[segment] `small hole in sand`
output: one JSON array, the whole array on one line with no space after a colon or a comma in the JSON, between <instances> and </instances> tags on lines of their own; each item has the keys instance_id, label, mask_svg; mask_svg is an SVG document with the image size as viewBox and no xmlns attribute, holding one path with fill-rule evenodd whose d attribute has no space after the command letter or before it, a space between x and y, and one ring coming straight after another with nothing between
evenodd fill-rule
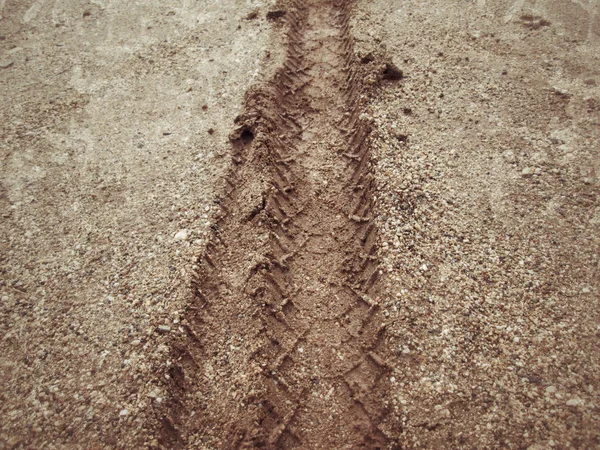
<instances>
[{"instance_id":1,"label":"small hole in sand","mask_svg":"<svg viewBox=\"0 0 600 450\"><path fill-rule=\"evenodd\" d=\"M250 129L246 128L242 131L242 132L240 136L240 141L245 145L246 145L252 142L254 138L254 134Z\"/></svg>"}]
</instances>

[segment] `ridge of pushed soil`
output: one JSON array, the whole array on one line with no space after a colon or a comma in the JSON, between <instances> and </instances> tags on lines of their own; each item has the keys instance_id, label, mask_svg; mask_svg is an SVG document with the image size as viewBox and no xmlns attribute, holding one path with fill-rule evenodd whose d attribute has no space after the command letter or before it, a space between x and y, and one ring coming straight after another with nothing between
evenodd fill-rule
<instances>
[{"instance_id":1,"label":"ridge of pushed soil","mask_svg":"<svg viewBox=\"0 0 600 450\"><path fill-rule=\"evenodd\" d=\"M371 196L373 182L369 167L369 123L361 118L361 78L354 60L353 42L349 32L349 3L312 0L308 2L291 1L282 14L287 26L287 55L283 66L268 83L247 93L245 113L237 119L238 127L232 135L234 165L228 178L228 189L219 201L223 211L214 224L212 238L198 261L194 283L195 301L187 311L187 336L174 343L170 411L164 418L163 444L192 446L201 443L227 448L337 448L341 442L352 448L389 448L399 427L389 424L386 394L389 382L382 346L386 331L378 303L378 263L376 255L376 228L372 221Z\"/></svg>"}]
</instances>

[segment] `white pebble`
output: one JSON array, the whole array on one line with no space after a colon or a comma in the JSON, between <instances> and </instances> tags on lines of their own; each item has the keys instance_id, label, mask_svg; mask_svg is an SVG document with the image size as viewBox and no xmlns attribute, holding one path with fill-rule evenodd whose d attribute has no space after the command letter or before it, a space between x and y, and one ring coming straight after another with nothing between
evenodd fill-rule
<instances>
[{"instance_id":1,"label":"white pebble","mask_svg":"<svg viewBox=\"0 0 600 450\"><path fill-rule=\"evenodd\" d=\"M181 230L175 234L174 239L176 241L182 241L187 240L188 236L188 232L186 229L182 229L184 230Z\"/></svg>"}]
</instances>

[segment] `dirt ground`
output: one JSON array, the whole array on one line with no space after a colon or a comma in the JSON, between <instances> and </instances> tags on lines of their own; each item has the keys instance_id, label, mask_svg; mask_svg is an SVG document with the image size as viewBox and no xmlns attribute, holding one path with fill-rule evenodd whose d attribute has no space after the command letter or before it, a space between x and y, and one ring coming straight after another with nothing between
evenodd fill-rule
<instances>
[{"instance_id":1,"label":"dirt ground","mask_svg":"<svg viewBox=\"0 0 600 450\"><path fill-rule=\"evenodd\" d=\"M598 342L599 325L598 294L599 269L600 69L600 11L598 2L481 2L362 2L354 20L362 52L386 52L405 71L403 85L383 90L367 112L378 128L373 154L379 189L377 203L382 255L389 291L386 310L390 321L389 357L396 383L390 393L402 419L402 447L411 448L596 448L600 445L598 405L600 382Z\"/></svg>"},{"instance_id":2,"label":"dirt ground","mask_svg":"<svg viewBox=\"0 0 600 450\"><path fill-rule=\"evenodd\" d=\"M600 3L596 0L280 1L148 2L0 0L0 151L1 159L0 448L520 448L600 448L600 308Z\"/></svg>"},{"instance_id":3,"label":"dirt ground","mask_svg":"<svg viewBox=\"0 0 600 450\"><path fill-rule=\"evenodd\" d=\"M193 2L29 1L0 1L0 125L2 165L2 251L0 375L0 448L140 447L152 442L146 427L153 415L151 403L159 405L161 396L153 382L167 360L168 349L160 344L165 338L155 330L160 324L179 334L179 312L189 296L189 263L209 225L215 207L214 200L229 162L228 136L246 89L264 76L269 27L265 20L250 21L243 19L259 5L245 2Z\"/></svg>"}]
</instances>

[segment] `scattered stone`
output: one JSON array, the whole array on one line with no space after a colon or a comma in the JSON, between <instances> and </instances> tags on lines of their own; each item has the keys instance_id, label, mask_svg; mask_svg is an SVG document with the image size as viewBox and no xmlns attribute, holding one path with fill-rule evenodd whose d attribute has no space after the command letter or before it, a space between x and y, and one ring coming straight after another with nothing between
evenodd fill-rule
<instances>
[{"instance_id":1,"label":"scattered stone","mask_svg":"<svg viewBox=\"0 0 600 450\"><path fill-rule=\"evenodd\" d=\"M531 167L527 167L523 169L521 174L522 174L523 177L530 177L535 173L535 169Z\"/></svg>"},{"instance_id":2,"label":"scattered stone","mask_svg":"<svg viewBox=\"0 0 600 450\"><path fill-rule=\"evenodd\" d=\"M124 409L120 411L119 415L123 417L128 415L129 413L128 409Z\"/></svg>"},{"instance_id":3,"label":"scattered stone","mask_svg":"<svg viewBox=\"0 0 600 450\"><path fill-rule=\"evenodd\" d=\"M8 447L6 448L15 448L20 444L24 441L23 440L22 438L17 436L13 436L6 442Z\"/></svg>"},{"instance_id":4,"label":"scattered stone","mask_svg":"<svg viewBox=\"0 0 600 450\"><path fill-rule=\"evenodd\" d=\"M407 142L408 140L408 135L407 133L399 132L395 132L394 134L397 140L401 142Z\"/></svg>"},{"instance_id":5,"label":"scattered stone","mask_svg":"<svg viewBox=\"0 0 600 450\"><path fill-rule=\"evenodd\" d=\"M171 330L170 326L164 325L160 325L157 327L157 331L162 334L169 333Z\"/></svg>"},{"instance_id":6,"label":"scattered stone","mask_svg":"<svg viewBox=\"0 0 600 450\"><path fill-rule=\"evenodd\" d=\"M598 207L596 207L593 214L591 220L590 218L590 223L593 224L600 224L600 206Z\"/></svg>"},{"instance_id":7,"label":"scattered stone","mask_svg":"<svg viewBox=\"0 0 600 450\"><path fill-rule=\"evenodd\" d=\"M148 397L154 399L158 398L160 394L160 390L157 388L155 388L147 394Z\"/></svg>"},{"instance_id":8,"label":"scattered stone","mask_svg":"<svg viewBox=\"0 0 600 450\"><path fill-rule=\"evenodd\" d=\"M569 92L561 87L553 86L553 90L556 95L563 96L568 96L569 94Z\"/></svg>"},{"instance_id":9,"label":"scattered stone","mask_svg":"<svg viewBox=\"0 0 600 450\"><path fill-rule=\"evenodd\" d=\"M507 150L503 152L502 155L505 161L509 163L513 163L516 162L516 158L514 152L510 150Z\"/></svg>"},{"instance_id":10,"label":"scattered stone","mask_svg":"<svg viewBox=\"0 0 600 450\"><path fill-rule=\"evenodd\" d=\"M335 388L333 387L331 387L327 393L325 395L325 399L329 399L334 392Z\"/></svg>"},{"instance_id":11,"label":"scattered stone","mask_svg":"<svg viewBox=\"0 0 600 450\"><path fill-rule=\"evenodd\" d=\"M547 394L551 394L556 392L557 390L555 386L548 386L545 391L546 391Z\"/></svg>"},{"instance_id":12,"label":"scattered stone","mask_svg":"<svg viewBox=\"0 0 600 450\"><path fill-rule=\"evenodd\" d=\"M10 60L0 60L0 69L4 69L8 68L14 64L14 61Z\"/></svg>"},{"instance_id":13,"label":"scattered stone","mask_svg":"<svg viewBox=\"0 0 600 450\"><path fill-rule=\"evenodd\" d=\"M182 241L187 240L188 236L188 231L185 229L179 231L175 234L174 239L176 241Z\"/></svg>"},{"instance_id":14,"label":"scattered stone","mask_svg":"<svg viewBox=\"0 0 600 450\"><path fill-rule=\"evenodd\" d=\"M582 406L584 403L584 401L578 398L573 398L569 400L566 403L567 406Z\"/></svg>"},{"instance_id":15,"label":"scattered stone","mask_svg":"<svg viewBox=\"0 0 600 450\"><path fill-rule=\"evenodd\" d=\"M252 20L257 18L258 16L258 9L255 9L249 13L248 14L245 18L247 20Z\"/></svg>"}]
</instances>

